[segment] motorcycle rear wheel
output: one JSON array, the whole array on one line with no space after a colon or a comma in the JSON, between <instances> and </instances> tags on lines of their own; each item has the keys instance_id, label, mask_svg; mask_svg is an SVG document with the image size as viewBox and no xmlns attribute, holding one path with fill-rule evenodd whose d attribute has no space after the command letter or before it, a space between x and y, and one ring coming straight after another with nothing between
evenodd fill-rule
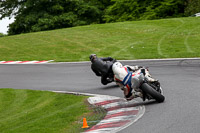
<instances>
[{"instance_id":1,"label":"motorcycle rear wheel","mask_svg":"<svg viewBox=\"0 0 200 133\"><path fill-rule=\"evenodd\" d=\"M154 89L149 85L147 83L143 83L140 88L143 92L144 90L144 93L148 94L158 102L160 102L158 103L164 102L165 98L163 95Z\"/></svg>"}]
</instances>

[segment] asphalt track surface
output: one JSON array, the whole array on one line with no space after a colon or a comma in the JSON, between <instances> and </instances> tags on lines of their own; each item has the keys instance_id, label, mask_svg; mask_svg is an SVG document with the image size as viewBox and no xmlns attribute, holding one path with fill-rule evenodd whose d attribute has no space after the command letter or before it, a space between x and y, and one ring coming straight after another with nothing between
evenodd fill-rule
<instances>
[{"instance_id":1,"label":"asphalt track surface","mask_svg":"<svg viewBox=\"0 0 200 133\"><path fill-rule=\"evenodd\" d=\"M139 99L135 99L145 105L146 111L142 118L132 125L127 128L119 132L122 133L133 133L131 132L140 133L199 133L200 129L200 59L195 59L193 60L172 60L150 61L123 61L123 64L148 66L151 74L156 78L159 79L163 88L166 99L164 103L147 102L143 102ZM100 83L100 78L95 76L90 67L90 62L83 63L66 63L44 64L31 64L33 65L26 64L24 65L20 64L16 64L8 65L10 64L0 65L0 88L30 89L39 90L50 90L65 91L82 92L98 94L110 95L114 96L123 97L122 91L113 83L105 86Z\"/></svg>"}]
</instances>

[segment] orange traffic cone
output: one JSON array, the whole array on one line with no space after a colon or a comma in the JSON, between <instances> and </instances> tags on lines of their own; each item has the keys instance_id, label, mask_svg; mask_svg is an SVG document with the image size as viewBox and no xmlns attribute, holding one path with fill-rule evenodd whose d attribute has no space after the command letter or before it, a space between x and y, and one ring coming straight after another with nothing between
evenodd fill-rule
<instances>
[{"instance_id":1,"label":"orange traffic cone","mask_svg":"<svg viewBox=\"0 0 200 133\"><path fill-rule=\"evenodd\" d=\"M83 118L83 124L82 128L89 128L89 126L87 124L86 118Z\"/></svg>"}]
</instances>

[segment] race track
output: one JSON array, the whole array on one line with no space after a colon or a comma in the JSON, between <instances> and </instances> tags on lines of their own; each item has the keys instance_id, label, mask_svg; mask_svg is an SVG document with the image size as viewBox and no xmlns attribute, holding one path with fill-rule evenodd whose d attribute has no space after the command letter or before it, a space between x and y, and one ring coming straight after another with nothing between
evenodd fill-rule
<instances>
[{"instance_id":1,"label":"race track","mask_svg":"<svg viewBox=\"0 0 200 133\"><path fill-rule=\"evenodd\" d=\"M142 118L132 125L125 129L119 132L122 133L170 133L199 133L200 129L200 84L200 59L192 59L190 60L172 60L150 61L123 61L123 64L136 65L141 65L148 66L151 74L155 77L159 79L163 88L166 101L160 104L152 102L148 102L142 103L145 105L146 111ZM90 62L83 63L71 63L37 64L23 64L8 64L0 65L0 88L30 89L41 90L52 90L80 92L84 92L98 94L110 95L114 96L123 97L122 91L113 83L105 86L100 83L100 78L95 76L90 67ZM139 98L137 101L142 102Z\"/></svg>"}]
</instances>

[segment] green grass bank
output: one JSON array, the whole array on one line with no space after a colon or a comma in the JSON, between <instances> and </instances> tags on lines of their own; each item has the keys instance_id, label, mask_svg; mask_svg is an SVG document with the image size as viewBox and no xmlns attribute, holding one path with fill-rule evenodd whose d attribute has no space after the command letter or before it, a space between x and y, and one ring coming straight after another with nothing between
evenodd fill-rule
<instances>
[{"instance_id":1,"label":"green grass bank","mask_svg":"<svg viewBox=\"0 0 200 133\"><path fill-rule=\"evenodd\" d=\"M77 124L77 121L81 121L82 117L87 117L91 112L86 104L83 104L87 97L83 96L79 96L69 95L51 92L45 91L22 90L10 89L0 89L0 129L0 133L62 133L81 132L81 123Z\"/></svg>"},{"instance_id":2,"label":"green grass bank","mask_svg":"<svg viewBox=\"0 0 200 133\"><path fill-rule=\"evenodd\" d=\"M84 61L89 60L88 57L91 53L95 53L99 56L109 56L113 57L117 59L147 59L151 58L155 59L160 58L179 58L196 57L200 57L200 17L190 17L186 18L176 18L170 19L150 20L136 21L113 23L93 25L83 26L63 29L48 31L31 33L12 36L0 37L0 60L43 60L68 61Z\"/></svg>"}]
</instances>

